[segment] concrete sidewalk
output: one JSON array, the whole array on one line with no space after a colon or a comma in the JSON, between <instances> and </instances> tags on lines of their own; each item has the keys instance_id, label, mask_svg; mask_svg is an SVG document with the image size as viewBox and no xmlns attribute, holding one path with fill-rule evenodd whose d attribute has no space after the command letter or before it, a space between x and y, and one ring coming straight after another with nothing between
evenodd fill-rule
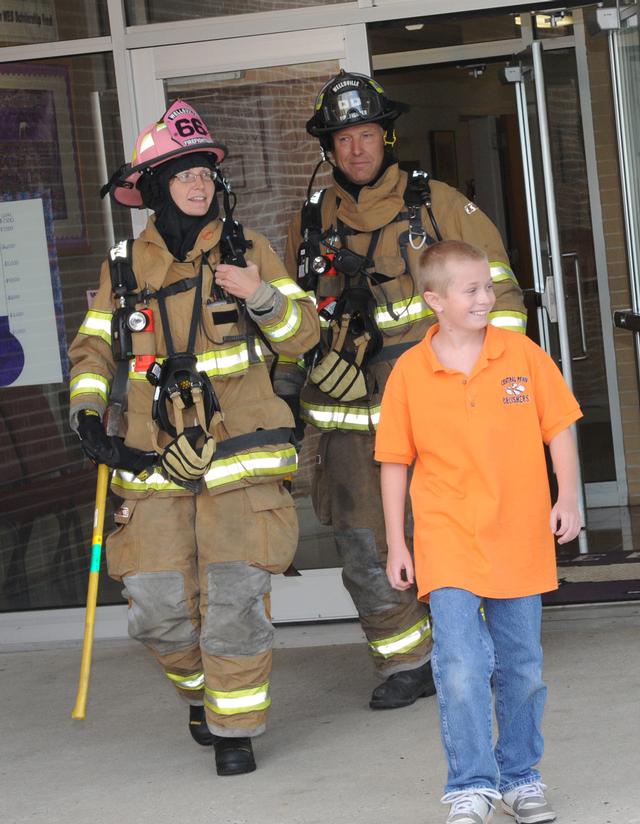
<instances>
[{"instance_id":1,"label":"concrete sidewalk","mask_svg":"<svg viewBox=\"0 0 640 824\"><path fill-rule=\"evenodd\" d=\"M197 746L188 735L186 708L177 700L148 652L132 642L100 642L95 649L87 720L71 721L80 656L78 645L2 651L2 709L0 779L0 820L4 824L169 824L443 824L447 810L439 801L446 770L438 733L436 701L431 697L403 710L373 712L366 706L374 681L365 646L348 642L360 636L357 624L339 626L278 629L274 658L273 705L268 733L254 742L259 770L247 776L220 778L215 774L212 751ZM544 611L544 641L549 697L545 722L546 750L542 771L561 824L640 824L640 603ZM514 820L498 812L493 824L504 824Z\"/></svg>"}]
</instances>

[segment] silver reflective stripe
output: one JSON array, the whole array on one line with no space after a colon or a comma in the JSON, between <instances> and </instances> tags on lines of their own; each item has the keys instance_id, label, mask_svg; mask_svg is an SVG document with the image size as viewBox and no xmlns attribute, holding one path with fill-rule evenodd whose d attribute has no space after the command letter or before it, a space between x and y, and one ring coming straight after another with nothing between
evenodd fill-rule
<instances>
[{"instance_id":1,"label":"silver reflective stripe","mask_svg":"<svg viewBox=\"0 0 640 824\"><path fill-rule=\"evenodd\" d=\"M427 637L431 634L431 629L429 620L426 616L403 633L384 639L369 642L369 646L374 654L386 658L399 654L407 653L416 647Z\"/></svg>"},{"instance_id":2,"label":"silver reflective stripe","mask_svg":"<svg viewBox=\"0 0 640 824\"><path fill-rule=\"evenodd\" d=\"M269 338L275 341L291 337L296 333L300 326L302 321L302 315L300 310L295 301L288 300L288 307L284 318L276 324L262 327L263 333Z\"/></svg>"},{"instance_id":3,"label":"silver reflective stripe","mask_svg":"<svg viewBox=\"0 0 640 824\"><path fill-rule=\"evenodd\" d=\"M501 261L490 261L489 264L492 281L497 283L509 280L517 283L515 276L511 268L505 263Z\"/></svg>"},{"instance_id":4,"label":"silver reflective stripe","mask_svg":"<svg viewBox=\"0 0 640 824\"><path fill-rule=\"evenodd\" d=\"M309 297L306 292L299 287L292 278L281 278L270 281L270 285L274 287L286 297L292 299L306 299Z\"/></svg>"},{"instance_id":5,"label":"silver reflective stripe","mask_svg":"<svg viewBox=\"0 0 640 824\"><path fill-rule=\"evenodd\" d=\"M346 407L316 406L303 402L302 409L302 418L320 428L339 428L363 430L368 430L372 426L378 426L380 415L380 406L353 408Z\"/></svg>"},{"instance_id":6,"label":"silver reflective stripe","mask_svg":"<svg viewBox=\"0 0 640 824\"><path fill-rule=\"evenodd\" d=\"M179 688L190 691L195 691L204 688L204 673L200 671L189 676L181 676L174 673L166 672L167 677Z\"/></svg>"},{"instance_id":7,"label":"silver reflective stripe","mask_svg":"<svg viewBox=\"0 0 640 824\"><path fill-rule=\"evenodd\" d=\"M396 319L386 308L378 307L375 313L375 318L378 325L381 328L404 325L425 317L433 316L433 311L424 302L421 297L417 296L409 300L398 301L392 304L392 308L397 317Z\"/></svg>"},{"instance_id":8,"label":"silver reflective stripe","mask_svg":"<svg viewBox=\"0 0 640 824\"><path fill-rule=\"evenodd\" d=\"M297 454L294 447L288 447L284 449L271 452L260 452L244 453L239 456L213 462L211 467L205 476L205 481L208 488L212 488L247 477L295 472L297 468Z\"/></svg>"},{"instance_id":9,"label":"silver reflective stripe","mask_svg":"<svg viewBox=\"0 0 640 824\"><path fill-rule=\"evenodd\" d=\"M267 682L256 688L240 690L228 691L213 690L205 688L205 705L216 713L224 715L233 715L266 709L270 706L271 702L269 695L269 683Z\"/></svg>"},{"instance_id":10,"label":"silver reflective stripe","mask_svg":"<svg viewBox=\"0 0 640 824\"><path fill-rule=\"evenodd\" d=\"M514 311L499 311L489 313L489 321L491 325L501 328L525 333L527 320L525 313Z\"/></svg>"},{"instance_id":11,"label":"silver reflective stripe","mask_svg":"<svg viewBox=\"0 0 640 824\"><path fill-rule=\"evenodd\" d=\"M70 398L73 399L79 395L86 394L97 394L106 401L108 400L109 386L109 382L101 376L86 373L82 373L72 380L70 384Z\"/></svg>"},{"instance_id":12,"label":"silver reflective stripe","mask_svg":"<svg viewBox=\"0 0 640 824\"><path fill-rule=\"evenodd\" d=\"M297 454L294 446L289 446L272 452L262 451L251 452L213 462L204 479L208 488L212 489L250 477L289 475L297 470ZM127 471L118 469L114 471L113 486L132 491L184 491L183 487L165 478L157 469L146 477L140 478Z\"/></svg>"},{"instance_id":13,"label":"silver reflective stripe","mask_svg":"<svg viewBox=\"0 0 640 824\"><path fill-rule=\"evenodd\" d=\"M86 315L78 332L87 335L98 336L111 346L111 331L112 313L90 310Z\"/></svg>"},{"instance_id":14,"label":"silver reflective stripe","mask_svg":"<svg viewBox=\"0 0 640 824\"><path fill-rule=\"evenodd\" d=\"M138 478L131 472L121 469L116 469L113 474L112 485L130 491L144 491L148 490L159 491L184 491L184 487L166 479L158 470L154 471L144 479Z\"/></svg>"}]
</instances>

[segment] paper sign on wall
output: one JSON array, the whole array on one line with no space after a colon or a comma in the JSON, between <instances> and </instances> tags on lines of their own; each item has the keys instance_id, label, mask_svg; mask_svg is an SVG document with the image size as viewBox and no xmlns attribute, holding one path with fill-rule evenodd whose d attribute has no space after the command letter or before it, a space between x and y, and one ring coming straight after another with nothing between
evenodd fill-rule
<instances>
[{"instance_id":1,"label":"paper sign on wall","mask_svg":"<svg viewBox=\"0 0 640 824\"><path fill-rule=\"evenodd\" d=\"M0 202L0 386L34 385L63 382L63 375L43 205L41 198Z\"/></svg>"}]
</instances>

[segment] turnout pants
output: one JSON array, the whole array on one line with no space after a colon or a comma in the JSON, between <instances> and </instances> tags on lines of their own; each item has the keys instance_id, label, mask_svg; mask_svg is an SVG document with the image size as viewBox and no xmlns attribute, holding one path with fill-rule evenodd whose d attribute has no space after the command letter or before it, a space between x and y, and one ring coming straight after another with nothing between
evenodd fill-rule
<instances>
[{"instance_id":1,"label":"turnout pants","mask_svg":"<svg viewBox=\"0 0 640 824\"><path fill-rule=\"evenodd\" d=\"M430 658L431 634L427 606L417 600L415 587L403 592L395 590L389 585L386 575L387 550L380 485L380 467L374 460L374 435L334 430L321 433L312 488L313 502L317 517L323 524L332 525L338 551L343 564L343 581L356 607L378 673L383 677L420 666ZM406 524L410 527L411 520L409 510Z\"/></svg>"},{"instance_id":2,"label":"turnout pants","mask_svg":"<svg viewBox=\"0 0 640 824\"><path fill-rule=\"evenodd\" d=\"M228 737L254 736L264 732L268 705L273 633L270 617L270 574L281 572L291 563L297 545L298 525L292 498L279 482L255 485L216 495L203 494L180 497L156 497L125 501L115 518L121 524L106 540L109 575L125 584L123 594L128 600L128 626L130 636L142 642L153 652L180 695L190 704L205 705L208 726L213 733Z\"/></svg>"}]
</instances>

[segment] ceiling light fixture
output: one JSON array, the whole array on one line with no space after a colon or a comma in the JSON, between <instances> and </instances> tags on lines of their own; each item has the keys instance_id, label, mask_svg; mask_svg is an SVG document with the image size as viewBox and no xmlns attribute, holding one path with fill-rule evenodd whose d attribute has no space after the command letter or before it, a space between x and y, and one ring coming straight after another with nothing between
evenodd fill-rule
<instances>
[{"instance_id":1,"label":"ceiling light fixture","mask_svg":"<svg viewBox=\"0 0 640 824\"><path fill-rule=\"evenodd\" d=\"M535 13L535 25L537 29L544 29L549 30L573 25L573 17L571 12L563 9L561 10L549 10L548 13ZM521 15L515 15L514 21L517 26L522 26Z\"/></svg>"}]
</instances>

